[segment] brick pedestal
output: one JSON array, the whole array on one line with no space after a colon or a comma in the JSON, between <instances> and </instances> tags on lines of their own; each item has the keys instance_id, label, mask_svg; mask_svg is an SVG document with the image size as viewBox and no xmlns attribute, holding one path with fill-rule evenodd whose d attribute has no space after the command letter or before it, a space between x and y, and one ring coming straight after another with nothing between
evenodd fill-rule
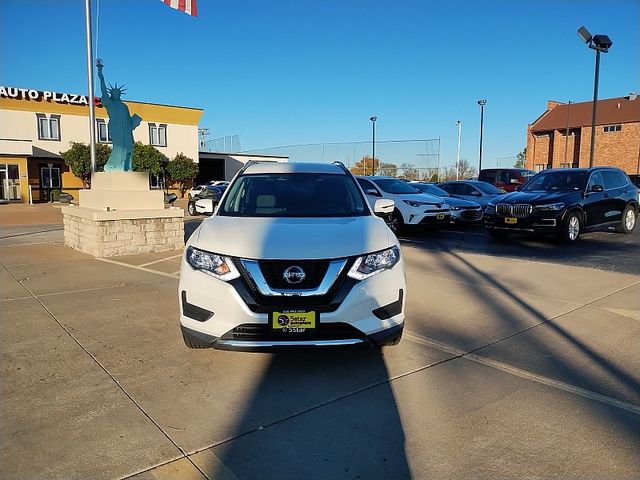
<instances>
[{"instance_id":1,"label":"brick pedestal","mask_svg":"<svg viewBox=\"0 0 640 480\"><path fill-rule=\"evenodd\" d=\"M80 206L71 205L63 208L65 245L96 257L104 257L174 250L184 248L184 210L174 207L164 208L163 195L161 191L150 191L148 183L148 174L137 172L99 172L92 175L92 189L80 191Z\"/></svg>"}]
</instances>

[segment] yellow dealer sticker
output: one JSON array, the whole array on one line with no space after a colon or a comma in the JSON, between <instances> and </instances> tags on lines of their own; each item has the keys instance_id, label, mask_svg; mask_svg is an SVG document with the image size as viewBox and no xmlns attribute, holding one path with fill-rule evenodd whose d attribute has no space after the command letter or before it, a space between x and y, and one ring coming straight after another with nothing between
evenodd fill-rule
<instances>
[{"instance_id":1,"label":"yellow dealer sticker","mask_svg":"<svg viewBox=\"0 0 640 480\"><path fill-rule=\"evenodd\" d=\"M316 311L294 310L286 310L281 312L273 312L271 318L271 325L274 330L283 332L284 333L302 333L316 328Z\"/></svg>"}]
</instances>

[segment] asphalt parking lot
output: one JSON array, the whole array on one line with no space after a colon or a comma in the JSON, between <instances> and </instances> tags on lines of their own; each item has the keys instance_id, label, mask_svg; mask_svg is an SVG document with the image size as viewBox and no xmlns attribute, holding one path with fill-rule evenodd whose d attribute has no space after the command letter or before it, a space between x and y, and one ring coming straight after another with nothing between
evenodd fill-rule
<instances>
[{"instance_id":1,"label":"asphalt parking lot","mask_svg":"<svg viewBox=\"0 0 640 480\"><path fill-rule=\"evenodd\" d=\"M540 239L516 238L514 243L495 243L479 229L414 233L402 239L408 285L406 330L402 343L379 352L369 349L260 354L185 349L178 328L177 282L180 251L97 260L64 247L60 226L53 222L25 225L3 223L0 236L3 406L0 416L3 478L267 479L281 478L637 478L640 467L640 274L637 255L640 235L587 234L577 246L567 247ZM200 219L187 218L186 232L193 231Z\"/></svg>"}]
</instances>

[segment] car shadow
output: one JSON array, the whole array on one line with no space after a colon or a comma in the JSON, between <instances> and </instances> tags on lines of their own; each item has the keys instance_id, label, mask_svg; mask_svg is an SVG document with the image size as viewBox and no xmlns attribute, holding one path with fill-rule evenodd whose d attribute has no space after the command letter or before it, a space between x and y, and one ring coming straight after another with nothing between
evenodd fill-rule
<instances>
[{"instance_id":1,"label":"car shadow","mask_svg":"<svg viewBox=\"0 0 640 480\"><path fill-rule=\"evenodd\" d=\"M184 225L184 239L185 243L188 241L191 236L196 230L200 225L202 221L202 219L194 219L192 220L185 220Z\"/></svg>"},{"instance_id":2,"label":"car shadow","mask_svg":"<svg viewBox=\"0 0 640 480\"><path fill-rule=\"evenodd\" d=\"M413 326L417 333L448 345L461 346L466 352L501 360L505 354L514 365L529 371L540 372L557 380L602 395L619 396L636 405L640 404L640 374L628 371L622 363L609 359L582 340L574 336L558 322L554 321L528 302L523 295L479 268L460 254L448 249L434 251L440 263L459 283L458 284L480 309L489 310L498 324L502 323L510 333L486 344L479 345L477 339L461 330L447 327L446 320L430 323L428 327ZM604 421L616 424L617 428L640 440L640 420L636 416L631 423L626 413L614 408L605 409L593 402L594 414L604 417ZM519 345L527 351L526 355L517 354Z\"/></svg>"},{"instance_id":3,"label":"car shadow","mask_svg":"<svg viewBox=\"0 0 640 480\"><path fill-rule=\"evenodd\" d=\"M283 479L378 478L411 478L410 471L405 451L405 436L385 361L379 350L367 347L357 348L275 353L255 390L252 400L242 407L243 413L235 428L235 436L229 441L215 448L214 453L217 461L204 470L210 478L227 478L230 472L238 478ZM269 420L256 428L256 419Z\"/></svg>"}]
</instances>

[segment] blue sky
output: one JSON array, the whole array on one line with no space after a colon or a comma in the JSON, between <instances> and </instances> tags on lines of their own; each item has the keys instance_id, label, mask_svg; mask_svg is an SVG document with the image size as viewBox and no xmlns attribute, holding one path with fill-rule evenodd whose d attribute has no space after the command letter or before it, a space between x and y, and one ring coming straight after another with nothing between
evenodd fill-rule
<instances>
[{"instance_id":1,"label":"blue sky","mask_svg":"<svg viewBox=\"0 0 640 480\"><path fill-rule=\"evenodd\" d=\"M107 81L127 84L129 99L204 108L201 126L211 129L212 138L240 133L243 150L279 145L370 140L372 115L377 115L377 139L382 140L441 138L441 163L455 162L457 137L456 120L462 120L461 157L477 163L479 135L479 98L488 99L485 114L484 160L491 165L499 158L514 156L526 145L526 126L545 110L547 100L589 101L593 94L594 53L581 42L575 31L583 24L594 33L609 34L615 45L601 60L600 98L622 96L640 89L638 55L640 14L637 0L515 0L438 2L434 1L322 0L198 0L199 18L193 18L162 5L158 0L92 0L94 8L99 4L98 54L104 61ZM84 0L0 0L0 85L79 93L86 92Z\"/></svg>"}]
</instances>

